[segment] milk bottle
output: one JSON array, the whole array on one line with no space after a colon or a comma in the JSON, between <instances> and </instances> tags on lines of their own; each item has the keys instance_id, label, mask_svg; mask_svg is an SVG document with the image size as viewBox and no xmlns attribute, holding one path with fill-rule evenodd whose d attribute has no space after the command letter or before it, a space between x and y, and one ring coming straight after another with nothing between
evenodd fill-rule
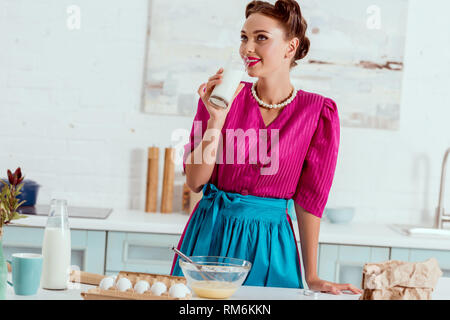
<instances>
[{"instance_id":1,"label":"milk bottle","mask_svg":"<svg viewBox=\"0 0 450 320\"><path fill-rule=\"evenodd\" d=\"M223 108L227 108L244 74L245 70L242 59L237 51L233 51L230 56L227 64L224 68L223 73L222 82L215 86L210 96L209 101L216 106Z\"/></svg>"},{"instance_id":2,"label":"milk bottle","mask_svg":"<svg viewBox=\"0 0 450 320\"><path fill-rule=\"evenodd\" d=\"M66 289L69 281L71 256L71 245L70 230L68 221L67 200L53 199L51 201L50 210L45 230L42 250L43 260L41 283L42 288L47 289Z\"/></svg>"}]
</instances>

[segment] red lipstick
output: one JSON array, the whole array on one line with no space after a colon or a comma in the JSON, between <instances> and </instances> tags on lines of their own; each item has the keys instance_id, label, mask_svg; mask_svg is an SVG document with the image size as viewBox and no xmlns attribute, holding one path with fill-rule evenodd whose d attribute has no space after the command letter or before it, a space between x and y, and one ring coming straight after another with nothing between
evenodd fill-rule
<instances>
[{"instance_id":1,"label":"red lipstick","mask_svg":"<svg viewBox=\"0 0 450 320\"><path fill-rule=\"evenodd\" d=\"M245 62L247 66L247 67L251 67L258 63L258 62L262 60L261 59L254 57L248 56L250 57L246 57Z\"/></svg>"}]
</instances>

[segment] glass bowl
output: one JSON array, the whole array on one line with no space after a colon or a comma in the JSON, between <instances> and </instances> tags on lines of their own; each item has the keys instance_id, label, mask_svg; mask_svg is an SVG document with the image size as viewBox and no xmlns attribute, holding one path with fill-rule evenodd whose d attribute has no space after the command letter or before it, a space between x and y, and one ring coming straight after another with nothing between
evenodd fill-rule
<instances>
[{"instance_id":1,"label":"glass bowl","mask_svg":"<svg viewBox=\"0 0 450 320\"><path fill-rule=\"evenodd\" d=\"M241 259L228 257L214 256L190 256L189 258L195 263L201 266L202 273L198 269L194 264L187 262L180 258L179 264L186 279L188 287L199 297L217 299L226 299L233 295L236 290L240 287L245 280L252 264L248 261Z\"/></svg>"}]
</instances>

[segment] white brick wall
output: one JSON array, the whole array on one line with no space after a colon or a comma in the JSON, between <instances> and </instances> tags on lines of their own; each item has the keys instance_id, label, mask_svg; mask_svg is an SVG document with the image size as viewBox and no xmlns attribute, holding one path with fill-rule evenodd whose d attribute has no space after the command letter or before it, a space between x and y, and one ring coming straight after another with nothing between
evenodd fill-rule
<instances>
[{"instance_id":1,"label":"white brick wall","mask_svg":"<svg viewBox=\"0 0 450 320\"><path fill-rule=\"evenodd\" d=\"M145 183L147 148L153 144L160 147L162 158L166 146L170 145L170 135L175 128L190 129L192 118L147 115L139 112L145 44L147 0L119 1L64 1L0 0L0 151L0 177L6 169L21 166L28 178L38 181L42 185L37 202L46 204L53 196L65 197L71 204L143 209L145 202ZM430 223L437 203L441 163L444 151L450 144L450 104L449 78L450 22L446 17L450 6L447 0L434 1L426 7L420 0L410 0L402 101L399 132L351 128L342 128L338 166L328 205L354 205L357 209L356 221L408 223ZM69 31L66 26L66 8L74 3L81 8L81 30ZM160 181L163 173L163 158L160 159ZM179 211L179 193L173 207ZM183 180L178 172L178 182Z\"/></svg>"}]
</instances>

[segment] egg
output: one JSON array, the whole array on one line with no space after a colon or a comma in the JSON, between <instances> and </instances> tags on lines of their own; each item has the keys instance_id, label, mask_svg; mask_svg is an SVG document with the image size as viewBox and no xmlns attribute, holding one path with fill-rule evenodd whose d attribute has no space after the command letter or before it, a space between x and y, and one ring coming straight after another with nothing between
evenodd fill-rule
<instances>
[{"instance_id":1,"label":"egg","mask_svg":"<svg viewBox=\"0 0 450 320\"><path fill-rule=\"evenodd\" d=\"M169 290L169 295L174 298L184 298L190 291L186 285L182 283L178 283L173 285L172 285Z\"/></svg>"},{"instance_id":2,"label":"egg","mask_svg":"<svg viewBox=\"0 0 450 320\"><path fill-rule=\"evenodd\" d=\"M156 282L152 285L151 290L153 294L159 296L163 293L167 291L167 289L166 285L162 282L158 282L160 281Z\"/></svg>"},{"instance_id":3,"label":"egg","mask_svg":"<svg viewBox=\"0 0 450 320\"><path fill-rule=\"evenodd\" d=\"M136 292L141 294L148 290L150 286L148 282L144 280L140 280L135 284L134 289Z\"/></svg>"},{"instance_id":4,"label":"egg","mask_svg":"<svg viewBox=\"0 0 450 320\"><path fill-rule=\"evenodd\" d=\"M106 277L101 280L99 285L100 289L107 290L114 285L114 283L115 279L112 277Z\"/></svg>"},{"instance_id":5,"label":"egg","mask_svg":"<svg viewBox=\"0 0 450 320\"><path fill-rule=\"evenodd\" d=\"M126 291L131 288L132 288L132 285L129 279L124 277L121 277L116 283L116 287L117 287L119 291Z\"/></svg>"}]
</instances>

